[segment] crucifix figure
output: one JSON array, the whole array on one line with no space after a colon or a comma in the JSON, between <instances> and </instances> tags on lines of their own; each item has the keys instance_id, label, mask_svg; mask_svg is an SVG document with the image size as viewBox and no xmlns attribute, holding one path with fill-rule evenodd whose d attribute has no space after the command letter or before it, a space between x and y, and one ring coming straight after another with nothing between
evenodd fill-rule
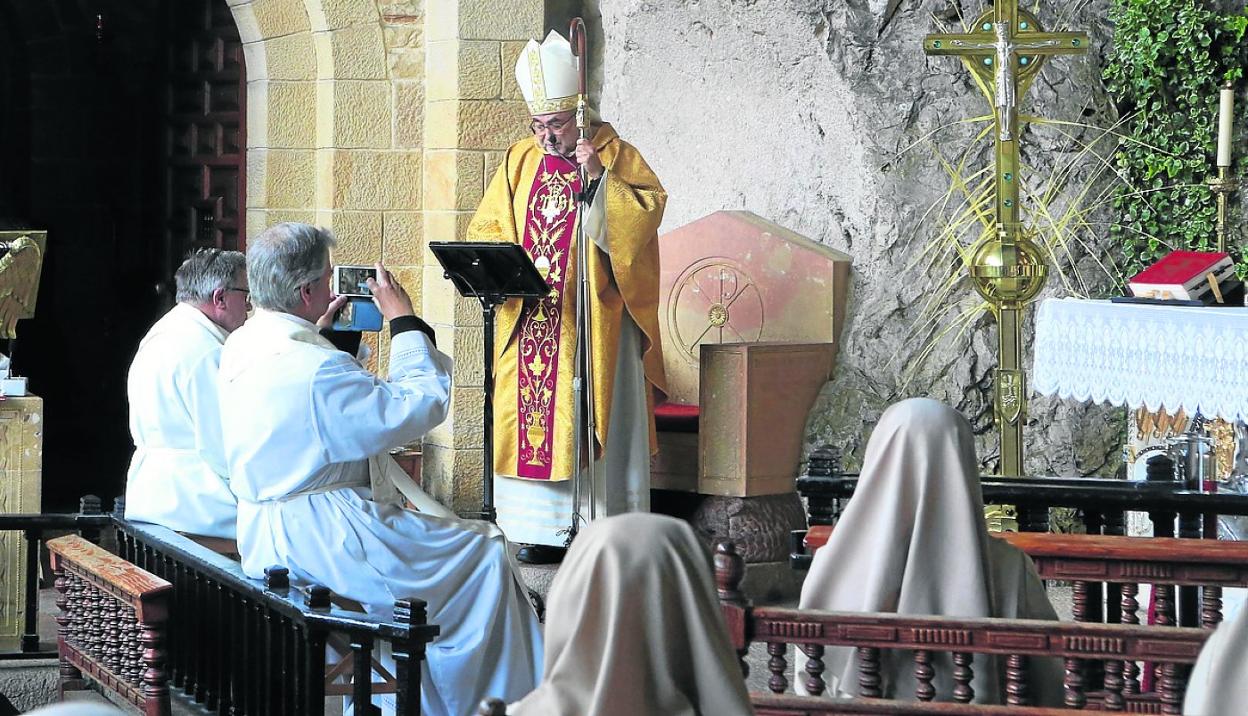
<instances>
[{"instance_id":1,"label":"crucifix figure","mask_svg":"<svg viewBox=\"0 0 1248 716\"><path fill-rule=\"evenodd\" d=\"M1018 8L1018 0L998 0L992 8L983 12L973 23L974 32L927 35L923 48L928 55L956 55L993 90L992 101L996 123L995 142L996 183L995 230L986 232L971 252L970 275L978 293L989 302L998 322L999 363L994 375L994 417L1001 436L1001 475L1023 476L1022 427L1026 413L1026 376L1021 367L1022 347L1021 327L1024 305L1039 293L1047 273L1043 255L1019 220L1019 197L1018 98L1024 94L1047 56L1085 52L1089 40L1084 32L1044 32L1033 15Z\"/></svg>"}]
</instances>

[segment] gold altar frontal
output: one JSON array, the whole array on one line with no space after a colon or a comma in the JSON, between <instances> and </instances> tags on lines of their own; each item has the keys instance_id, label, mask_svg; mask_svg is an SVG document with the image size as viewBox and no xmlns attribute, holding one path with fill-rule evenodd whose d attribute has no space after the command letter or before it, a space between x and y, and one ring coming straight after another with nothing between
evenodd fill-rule
<instances>
[{"instance_id":1,"label":"gold altar frontal","mask_svg":"<svg viewBox=\"0 0 1248 716\"><path fill-rule=\"evenodd\" d=\"M29 396L0 398L0 513L37 513L41 511L41 476L43 437L43 400L39 396ZM25 541L22 533L17 531L0 532L0 640L7 641L21 637L25 615L23 594L26 587Z\"/></svg>"}]
</instances>

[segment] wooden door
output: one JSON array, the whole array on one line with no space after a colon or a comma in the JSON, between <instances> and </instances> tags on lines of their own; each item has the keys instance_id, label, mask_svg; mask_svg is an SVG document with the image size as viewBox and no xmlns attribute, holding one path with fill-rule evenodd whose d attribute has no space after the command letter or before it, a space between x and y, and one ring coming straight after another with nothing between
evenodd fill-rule
<instances>
[{"instance_id":1,"label":"wooden door","mask_svg":"<svg viewBox=\"0 0 1248 716\"><path fill-rule=\"evenodd\" d=\"M212 247L237 250L245 249L245 130L246 78L242 46L227 0L178 0L167 2L166 89L164 99L164 263L169 278L191 249Z\"/></svg>"}]
</instances>

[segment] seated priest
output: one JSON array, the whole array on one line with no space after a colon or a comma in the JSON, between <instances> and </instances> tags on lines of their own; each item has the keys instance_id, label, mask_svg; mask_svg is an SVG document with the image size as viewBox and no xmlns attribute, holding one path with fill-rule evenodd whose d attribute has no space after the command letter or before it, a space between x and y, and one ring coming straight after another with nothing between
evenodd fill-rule
<instances>
[{"instance_id":1,"label":"seated priest","mask_svg":"<svg viewBox=\"0 0 1248 716\"><path fill-rule=\"evenodd\" d=\"M1237 616L1230 621L1221 624L1207 641L1190 676L1182 711L1186 716L1217 716L1248 713L1248 609L1241 608Z\"/></svg>"},{"instance_id":2,"label":"seated priest","mask_svg":"<svg viewBox=\"0 0 1248 716\"><path fill-rule=\"evenodd\" d=\"M989 535L986 527L973 434L969 422L952 408L931 399L908 399L888 407L870 436L857 489L824 547L817 550L800 596L799 608L844 612L875 612L973 618L1058 619L1032 562L1022 551ZM913 664L908 654L887 652L882 655L881 686L885 699L914 700ZM1030 665L1031 693L1038 705L1062 706L1062 669L1055 659L1033 659ZM1001 704L1004 697L1004 670L1001 658L975 655L973 688L976 703ZM850 648L829 648L825 657L830 695L857 695L857 658ZM950 655L936 654L936 700L951 701L953 689ZM804 679L794 678L795 688L802 693Z\"/></svg>"},{"instance_id":3,"label":"seated priest","mask_svg":"<svg viewBox=\"0 0 1248 716\"><path fill-rule=\"evenodd\" d=\"M432 329L415 315L408 294L381 265L368 285L392 335L387 380L379 379L321 335L313 323L331 304L329 249L336 243L329 231L305 224L283 223L268 229L248 244L248 272L256 313L223 348L220 377L224 444L232 489L238 497L238 545L245 574L259 579L268 565L284 565L298 581L322 583L333 592L363 604L370 613L389 614L396 599L414 597L428 602L428 620L442 629L422 665L422 714L458 716L471 713L482 697L504 693L515 699L534 688L539 675L542 639L538 620L524 594L502 533L491 524L410 511L374 501L369 485L369 460L418 439L445 418L449 401L452 361L435 347Z\"/></svg>"},{"instance_id":4,"label":"seated priest","mask_svg":"<svg viewBox=\"0 0 1248 716\"><path fill-rule=\"evenodd\" d=\"M175 272L177 304L151 328L140 344L128 374L129 423L135 447L127 478L124 513L127 519L155 523L189 534L228 539L235 538L236 501L229 487L222 445L217 380L221 349L228 335L242 325L250 307L244 254L210 248L194 252Z\"/></svg>"},{"instance_id":5,"label":"seated priest","mask_svg":"<svg viewBox=\"0 0 1248 716\"><path fill-rule=\"evenodd\" d=\"M547 646L543 680L536 690L507 708L508 716L637 716L642 714L740 716L753 713L740 669L723 621L706 550L686 522L660 515L628 514L596 520L577 537L553 582L548 601L549 613L559 617L547 622Z\"/></svg>"}]
</instances>

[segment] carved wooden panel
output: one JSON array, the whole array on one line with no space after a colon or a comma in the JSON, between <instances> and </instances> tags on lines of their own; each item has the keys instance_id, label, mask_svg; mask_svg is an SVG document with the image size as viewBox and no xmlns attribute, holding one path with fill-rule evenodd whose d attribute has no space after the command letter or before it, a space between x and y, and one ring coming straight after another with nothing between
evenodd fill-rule
<instances>
[{"instance_id":1,"label":"carved wooden panel","mask_svg":"<svg viewBox=\"0 0 1248 716\"><path fill-rule=\"evenodd\" d=\"M1210 632L1202 629L1177 627L1162 629L1146 626L1029 620L973 619L866 613L819 612L785 608L757 607L747 613L747 631L757 640L809 643L825 645L915 650L941 646L945 652L956 648L976 653L1005 654L1017 653L1088 659L1126 658L1193 663ZM798 623L805 623L801 637L790 636Z\"/></svg>"},{"instance_id":2,"label":"carved wooden panel","mask_svg":"<svg viewBox=\"0 0 1248 716\"><path fill-rule=\"evenodd\" d=\"M41 513L41 477L43 436L43 400L35 396L6 398L0 405L0 513ZM0 639L15 638L24 632L26 574L25 541L21 531L2 531L0 535Z\"/></svg>"},{"instance_id":3,"label":"carved wooden panel","mask_svg":"<svg viewBox=\"0 0 1248 716\"><path fill-rule=\"evenodd\" d=\"M168 4L168 38L164 125L165 186L164 227L170 275L189 249L210 247L243 250L245 242L245 147L246 79L242 45L228 5L221 0L181 0Z\"/></svg>"}]
</instances>

